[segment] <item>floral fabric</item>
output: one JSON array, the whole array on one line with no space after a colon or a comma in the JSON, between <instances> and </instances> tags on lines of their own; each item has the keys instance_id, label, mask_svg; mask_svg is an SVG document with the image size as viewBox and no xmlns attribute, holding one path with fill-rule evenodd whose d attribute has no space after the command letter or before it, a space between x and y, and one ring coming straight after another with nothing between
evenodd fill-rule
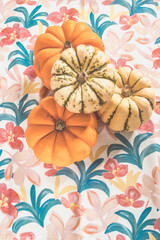
<instances>
[{"instance_id":1,"label":"floral fabric","mask_svg":"<svg viewBox=\"0 0 160 240\"><path fill-rule=\"evenodd\" d=\"M0 0L0 132L0 240L79 240L83 239L100 240L160 240L160 235L160 4L159 0L109 0L103 1L91 0ZM50 164L43 164L37 159L32 150L28 148L24 135L27 125L28 112L39 103L39 92L42 85L41 81L36 75L33 64L34 59L33 52L34 44L39 34L43 33L48 26L60 25L68 19L86 22L104 41L106 51L115 67L126 66L140 70L143 74L151 79L156 92L156 105L150 120L132 133L119 132L113 132L98 119L98 140L89 157L68 167L60 168Z\"/></svg>"}]
</instances>

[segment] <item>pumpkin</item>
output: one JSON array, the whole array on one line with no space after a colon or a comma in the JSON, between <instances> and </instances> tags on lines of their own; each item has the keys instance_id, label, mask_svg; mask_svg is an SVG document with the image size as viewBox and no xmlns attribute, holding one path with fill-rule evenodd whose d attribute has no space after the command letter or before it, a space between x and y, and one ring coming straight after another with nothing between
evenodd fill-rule
<instances>
[{"instance_id":1,"label":"pumpkin","mask_svg":"<svg viewBox=\"0 0 160 240\"><path fill-rule=\"evenodd\" d=\"M58 59L59 59L61 52L65 49L72 47L74 48L80 44L87 44L92 46L103 51L104 51L104 46L103 42L99 36L91 30L91 29L86 23L82 22L78 23L72 20L67 20L69 21L64 22L61 27L59 26L51 26L46 29L45 33L39 35L35 43L34 50L34 65L36 73L42 80L44 85L48 88L50 88L51 70L52 67L54 62Z\"/></svg>"},{"instance_id":2,"label":"pumpkin","mask_svg":"<svg viewBox=\"0 0 160 240\"><path fill-rule=\"evenodd\" d=\"M117 80L115 88L115 92L110 101L102 106L102 107L98 112L103 122L107 123L107 124L112 130L117 131L125 130L126 131L132 131L136 129L143 123L148 121L152 113L152 111L155 105L155 94L151 81L147 77L143 77L141 73L137 69L132 70L131 68L127 67L119 67L118 74L116 80Z\"/></svg>"},{"instance_id":3,"label":"pumpkin","mask_svg":"<svg viewBox=\"0 0 160 240\"><path fill-rule=\"evenodd\" d=\"M54 96L59 105L66 107L69 111L77 113L82 112L88 113L93 112L99 110L102 105L106 102L110 100L114 92L115 81L115 77L116 71L114 67L110 62L109 58L104 52L96 50L91 46L83 45L83 44L78 46L74 49L70 48L62 52L60 59L55 62L52 69L51 88L54 92Z\"/></svg>"},{"instance_id":4,"label":"pumpkin","mask_svg":"<svg viewBox=\"0 0 160 240\"><path fill-rule=\"evenodd\" d=\"M53 164L57 166L62 167L70 165L76 161L80 161L87 157L90 153L92 147L96 144L97 138L97 121L94 113L90 114L86 114L82 113L78 114L69 112L68 110L58 105L55 100L53 96L49 96L40 101L38 106L32 109L28 117L27 123L28 125L25 134L26 140L29 146L29 147L33 149L35 154L40 161L47 163Z\"/></svg>"}]
</instances>

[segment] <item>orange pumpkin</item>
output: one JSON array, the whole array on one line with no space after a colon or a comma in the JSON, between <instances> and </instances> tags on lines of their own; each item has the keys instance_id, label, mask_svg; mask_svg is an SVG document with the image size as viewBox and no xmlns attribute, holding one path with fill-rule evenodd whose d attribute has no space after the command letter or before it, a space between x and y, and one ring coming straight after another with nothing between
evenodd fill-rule
<instances>
[{"instance_id":1,"label":"orange pumpkin","mask_svg":"<svg viewBox=\"0 0 160 240\"><path fill-rule=\"evenodd\" d=\"M59 26L51 26L46 29L45 33L41 34L37 39L34 48L34 64L35 70L37 74L42 80L44 85L49 89L50 89L51 70L53 65L55 61L59 59L62 51L67 48L71 47L75 48L77 46L81 44L90 45L102 51L104 51L104 46L103 42L99 36L91 30L91 29L86 23L82 22L78 23L72 20L67 20L69 21L64 22L61 27Z\"/></svg>"},{"instance_id":2,"label":"orange pumpkin","mask_svg":"<svg viewBox=\"0 0 160 240\"><path fill-rule=\"evenodd\" d=\"M78 114L69 112L68 110L58 105L52 96L49 96L40 101L39 105L32 109L29 115L28 120L28 126L25 133L26 140L29 146L33 149L35 154L40 161L47 163L51 163L57 166L63 167L70 165L76 161L80 161L87 157L90 153L92 147L96 144L97 138L97 121L94 113L88 114L80 113Z\"/></svg>"}]
</instances>

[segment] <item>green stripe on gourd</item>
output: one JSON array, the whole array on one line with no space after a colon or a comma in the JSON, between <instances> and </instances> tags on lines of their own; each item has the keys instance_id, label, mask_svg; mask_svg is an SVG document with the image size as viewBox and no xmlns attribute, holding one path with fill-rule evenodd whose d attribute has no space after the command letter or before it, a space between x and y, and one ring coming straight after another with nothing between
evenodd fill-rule
<instances>
[{"instance_id":1,"label":"green stripe on gourd","mask_svg":"<svg viewBox=\"0 0 160 240\"><path fill-rule=\"evenodd\" d=\"M116 80L117 78L117 83L115 87L115 92L112 97L110 101L102 106L98 112L101 118L112 130L116 131L120 131L124 130L127 131L132 131L136 129L143 123L147 122L151 115L155 105L155 94L151 81L147 78L142 76L140 72L134 69L134 70L128 67L120 67L118 71L115 75Z\"/></svg>"},{"instance_id":2,"label":"green stripe on gourd","mask_svg":"<svg viewBox=\"0 0 160 240\"><path fill-rule=\"evenodd\" d=\"M114 92L116 70L113 65L111 65L109 61L109 57L103 52L95 50L92 46L80 45L76 49L70 48L63 51L61 55L60 60L56 61L52 68L51 88L54 92L54 96L59 105L66 107L69 111L77 113L82 112L88 113L93 112L99 110L102 105L110 100Z\"/></svg>"}]
</instances>

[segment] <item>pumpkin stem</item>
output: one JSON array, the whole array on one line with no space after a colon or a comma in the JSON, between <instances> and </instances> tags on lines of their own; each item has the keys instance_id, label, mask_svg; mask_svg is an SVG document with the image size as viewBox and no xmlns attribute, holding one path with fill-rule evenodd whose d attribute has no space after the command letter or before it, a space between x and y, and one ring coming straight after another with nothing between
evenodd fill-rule
<instances>
[{"instance_id":1,"label":"pumpkin stem","mask_svg":"<svg viewBox=\"0 0 160 240\"><path fill-rule=\"evenodd\" d=\"M84 84L82 83L86 82L87 78L86 79L86 74L83 72L79 74L78 73L77 80L80 84Z\"/></svg>"},{"instance_id":2,"label":"pumpkin stem","mask_svg":"<svg viewBox=\"0 0 160 240\"><path fill-rule=\"evenodd\" d=\"M130 86L129 85L125 85L122 90L121 94L123 97L127 97L131 96L132 92L132 90Z\"/></svg>"},{"instance_id":3,"label":"pumpkin stem","mask_svg":"<svg viewBox=\"0 0 160 240\"><path fill-rule=\"evenodd\" d=\"M67 40L64 44L63 50L67 49L72 47L72 44L68 41Z\"/></svg>"},{"instance_id":4,"label":"pumpkin stem","mask_svg":"<svg viewBox=\"0 0 160 240\"><path fill-rule=\"evenodd\" d=\"M63 130L65 127L66 126L64 121L62 120L58 120L55 124L55 130L58 131L63 131Z\"/></svg>"}]
</instances>

